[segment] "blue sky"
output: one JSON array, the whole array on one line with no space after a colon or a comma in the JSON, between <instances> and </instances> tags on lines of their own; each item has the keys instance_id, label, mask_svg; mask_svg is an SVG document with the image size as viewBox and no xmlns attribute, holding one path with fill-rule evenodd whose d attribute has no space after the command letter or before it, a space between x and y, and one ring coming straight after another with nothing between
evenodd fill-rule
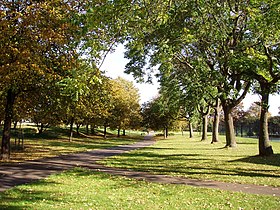
<instances>
[{"instance_id":1,"label":"blue sky","mask_svg":"<svg viewBox=\"0 0 280 210\"><path fill-rule=\"evenodd\" d=\"M101 70L105 71L106 75L112 78L116 78L119 76L133 82L135 86L139 89L141 99L140 102L142 103L146 102L150 100L158 94L157 87L158 89L159 85L156 80L157 79L154 79L153 84L140 84L135 82L135 80L132 75L125 74L124 72L125 66L128 60L124 58L124 47L123 45L119 45L116 49L114 53L108 54L102 66L101 65ZM279 110L277 109L280 105L280 95L272 95L271 94L269 103L270 107L269 110L272 115L278 115ZM256 101L259 101L260 99L258 95L248 95L243 101L245 111L247 109L248 109L251 104Z\"/></svg>"}]
</instances>

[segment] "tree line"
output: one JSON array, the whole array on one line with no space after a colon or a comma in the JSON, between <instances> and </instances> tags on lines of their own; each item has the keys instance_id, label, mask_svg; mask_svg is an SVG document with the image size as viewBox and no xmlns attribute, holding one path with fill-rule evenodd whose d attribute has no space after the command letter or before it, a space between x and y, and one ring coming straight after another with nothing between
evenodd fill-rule
<instances>
[{"instance_id":1,"label":"tree line","mask_svg":"<svg viewBox=\"0 0 280 210\"><path fill-rule=\"evenodd\" d=\"M106 77L98 68L106 55L112 48L122 33L116 19L116 11L111 13L110 10L114 9L112 4L103 4L99 1L49 0L38 1L28 0L21 1L11 0L0 0L0 26L1 30L0 37L0 94L1 98L0 103L1 108L0 119L3 124L1 147L1 159L10 159L10 143L12 123L16 123L27 119L37 124L38 132L43 132L45 128L51 125L65 124L70 125L70 139L73 131L73 125L92 125L93 129L97 125L110 126L119 130L137 126L137 121L139 117L139 93L132 83L121 78L113 79Z\"/></svg>"},{"instance_id":2,"label":"tree line","mask_svg":"<svg viewBox=\"0 0 280 210\"><path fill-rule=\"evenodd\" d=\"M196 115L196 109L203 117L203 125L205 130L211 106L215 113L213 127L213 142L217 138L220 110L223 110L226 139L226 147L237 147L234 128L233 111L250 91L260 95L259 140L259 155L270 155L274 153L269 142L268 127L268 100L271 93L279 93L280 64L279 55L280 20L278 0L237 1L233 0L191 0L187 1L175 0L141 0L131 1L123 0L109 1L89 0L73 1L56 0L40 1L26 0L22 1L10 0L2 0L0 5L1 47L0 57L1 97L4 102L4 122L1 152L3 159L9 158L10 131L15 107L19 110L29 105L28 98L46 101L70 110L83 109L84 104L80 96L84 95L94 101L101 113L108 105L99 102L98 91L92 96L90 85L98 87L103 83L98 68L108 53L119 43L125 44L126 50L125 56L129 61L126 66L126 72L131 73L140 81L149 80L155 70L161 85L160 104L157 108L164 114L171 116L178 111L191 122ZM53 96L59 92L68 99L59 101L50 99L49 95ZM68 113L71 125L78 113ZM109 116L106 112L101 114L105 123ZM35 111L46 111L39 106ZM71 101L64 106L61 101ZM20 98L27 103L18 103ZM115 113L124 113L121 109ZM44 98L45 93L48 97Z\"/></svg>"},{"instance_id":3,"label":"tree line","mask_svg":"<svg viewBox=\"0 0 280 210\"><path fill-rule=\"evenodd\" d=\"M181 107L174 108L172 109L164 104L164 99L161 95L142 105L142 126L159 131L163 131L164 138L168 137L169 130L174 131L181 131L183 136L185 132L188 132L190 138L194 138L194 131L195 131L201 134L201 141L207 140L209 136L207 133L211 132L211 143L219 142L219 134L226 134L225 122L222 109L220 112L217 119L216 111L214 108L210 108L204 113L198 108L194 109L192 117L188 116ZM247 137L259 137L260 111L259 102L253 102L247 111L245 110L242 102L235 107L232 113L234 128L236 136ZM280 116L272 116L269 112L268 124L269 136L271 137L280 138Z\"/></svg>"},{"instance_id":4,"label":"tree line","mask_svg":"<svg viewBox=\"0 0 280 210\"><path fill-rule=\"evenodd\" d=\"M279 54L280 50L279 41L279 1L223 1L219 0L211 1L207 0L173 1L137 1L134 13L138 18L143 20L138 23L139 30L135 29L131 32L126 45L126 57L130 60L126 67L126 72L133 73L136 77L144 75L154 68L158 68L158 77L162 88L161 93L163 108L168 116L174 108L183 112L184 116L190 119L194 116L194 110L198 110L203 117L205 126L207 122L207 116L211 106L215 111L215 122L214 126L218 125L218 116L222 108L224 115L224 123L226 135L226 147L237 147L232 113L234 109L245 97L247 93L251 91L260 95L259 142L259 155L270 155L274 153L269 141L268 128L268 103L269 95L273 93L279 93L280 65ZM217 135L213 135L214 142Z\"/></svg>"}]
</instances>

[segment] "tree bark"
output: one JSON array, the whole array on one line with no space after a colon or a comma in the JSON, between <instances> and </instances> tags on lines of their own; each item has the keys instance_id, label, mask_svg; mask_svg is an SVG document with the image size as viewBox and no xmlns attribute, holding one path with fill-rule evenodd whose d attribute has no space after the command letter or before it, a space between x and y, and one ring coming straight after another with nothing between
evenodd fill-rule
<instances>
[{"instance_id":1,"label":"tree bark","mask_svg":"<svg viewBox=\"0 0 280 210\"><path fill-rule=\"evenodd\" d=\"M201 141L203 141L207 140L207 135L208 121L208 114L206 115L204 115L202 121L202 136Z\"/></svg>"},{"instance_id":2,"label":"tree bark","mask_svg":"<svg viewBox=\"0 0 280 210\"><path fill-rule=\"evenodd\" d=\"M164 128L164 139L167 139L168 133L167 128Z\"/></svg>"},{"instance_id":3,"label":"tree bark","mask_svg":"<svg viewBox=\"0 0 280 210\"><path fill-rule=\"evenodd\" d=\"M212 138L211 144L212 143L219 142L219 128L220 114L216 114L215 112L213 123Z\"/></svg>"},{"instance_id":4,"label":"tree bark","mask_svg":"<svg viewBox=\"0 0 280 210\"><path fill-rule=\"evenodd\" d=\"M219 130L220 114L221 108L220 103L218 98L216 102L216 107L214 109L214 115L213 126L212 135L212 139L211 143L219 142Z\"/></svg>"},{"instance_id":5,"label":"tree bark","mask_svg":"<svg viewBox=\"0 0 280 210\"><path fill-rule=\"evenodd\" d=\"M82 124L76 124L76 131L79 136L79 129L81 125Z\"/></svg>"},{"instance_id":6,"label":"tree bark","mask_svg":"<svg viewBox=\"0 0 280 210\"><path fill-rule=\"evenodd\" d=\"M86 127L86 133L88 136L89 132L89 124L87 122Z\"/></svg>"},{"instance_id":7,"label":"tree bark","mask_svg":"<svg viewBox=\"0 0 280 210\"><path fill-rule=\"evenodd\" d=\"M91 124L90 127L91 134L95 135L96 133L94 127L95 129L95 124Z\"/></svg>"},{"instance_id":8,"label":"tree bark","mask_svg":"<svg viewBox=\"0 0 280 210\"><path fill-rule=\"evenodd\" d=\"M7 93L6 100L5 112L4 125L2 137L1 152L1 159L4 160L9 160L10 158L10 148L11 126L13 114L13 108L16 96L16 94L11 90L13 89L9 89Z\"/></svg>"},{"instance_id":9,"label":"tree bark","mask_svg":"<svg viewBox=\"0 0 280 210\"><path fill-rule=\"evenodd\" d=\"M16 129L18 121L14 121L13 125L14 123L13 128L14 129Z\"/></svg>"},{"instance_id":10,"label":"tree bark","mask_svg":"<svg viewBox=\"0 0 280 210\"><path fill-rule=\"evenodd\" d=\"M107 136L107 125L105 123L104 128L104 136L103 136L106 140Z\"/></svg>"},{"instance_id":11,"label":"tree bark","mask_svg":"<svg viewBox=\"0 0 280 210\"><path fill-rule=\"evenodd\" d=\"M207 109L208 110L204 111L204 107L202 105L199 109L199 111L202 117L202 136L201 141L207 140L207 136L208 122L208 118L210 111L210 107L208 104Z\"/></svg>"},{"instance_id":12,"label":"tree bark","mask_svg":"<svg viewBox=\"0 0 280 210\"><path fill-rule=\"evenodd\" d=\"M241 137L243 137L243 123L241 123L240 128Z\"/></svg>"},{"instance_id":13,"label":"tree bark","mask_svg":"<svg viewBox=\"0 0 280 210\"><path fill-rule=\"evenodd\" d=\"M121 135L125 136L126 134L126 132L124 128L123 130L123 134Z\"/></svg>"},{"instance_id":14,"label":"tree bark","mask_svg":"<svg viewBox=\"0 0 280 210\"><path fill-rule=\"evenodd\" d=\"M269 87L267 87L263 84L261 84L261 113L260 118L259 137L259 155L262 156L268 156L273 154L273 150L271 145L270 144L268 129L268 112L269 104L268 106L269 96Z\"/></svg>"},{"instance_id":15,"label":"tree bark","mask_svg":"<svg viewBox=\"0 0 280 210\"><path fill-rule=\"evenodd\" d=\"M41 134L43 133L44 125L42 122L39 127L38 125L39 130L38 133Z\"/></svg>"},{"instance_id":16,"label":"tree bark","mask_svg":"<svg viewBox=\"0 0 280 210\"><path fill-rule=\"evenodd\" d=\"M70 130L69 141L72 141L73 135L73 127L74 121L74 117L71 117L70 126Z\"/></svg>"},{"instance_id":17,"label":"tree bark","mask_svg":"<svg viewBox=\"0 0 280 210\"><path fill-rule=\"evenodd\" d=\"M236 141L235 135L233 122L233 118L231 114L232 107L231 109L227 104L223 103L223 107L225 123L226 133L226 143L225 147L235 147L237 146Z\"/></svg>"},{"instance_id":18,"label":"tree bark","mask_svg":"<svg viewBox=\"0 0 280 210\"><path fill-rule=\"evenodd\" d=\"M189 138L193 138L193 127L191 121L189 121Z\"/></svg>"},{"instance_id":19,"label":"tree bark","mask_svg":"<svg viewBox=\"0 0 280 210\"><path fill-rule=\"evenodd\" d=\"M120 128L118 128L118 133L117 137L120 137Z\"/></svg>"}]
</instances>

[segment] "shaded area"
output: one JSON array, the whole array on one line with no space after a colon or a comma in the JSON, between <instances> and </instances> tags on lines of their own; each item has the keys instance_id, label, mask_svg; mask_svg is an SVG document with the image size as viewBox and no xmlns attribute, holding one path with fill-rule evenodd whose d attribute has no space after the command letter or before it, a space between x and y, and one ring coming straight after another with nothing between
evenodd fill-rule
<instances>
[{"instance_id":1,"label":"shaded area","mask_svg":"<svg viewBox=\"0 0 280 210\"><path fill-rule=\"evenodd\" d=\"M0 175L1 177L0 192L17 185L35 181L46 177L54 173L58 173L62 171L71 169L75 167L82 167L101 172L108 173L114 175L129 177L139 180L144 180L152 182L163 183L180 184L194 186L198 187L215 188L226 190L257 194L261 194L279 196L280 198L280 189L276 187L264 186L259 186L247 184L226 183L215 181L209 181L179 177L175 177L159 174L166 171L171 172L178 171L181 169L177 165L161 167L160 166L152 167L151 171L158 174L151 174L148 172L138 171L134 171L127 169L119 169L98 164L95 162L106 157L109 157L121 154L134 157L138 155L127 153L126 152L137 149L146 147L155 143L148 137L144 140L131 145L120 146L107 149L103 149L68 155L63 155L58 157L41 159L34 161L30 161L20 164L6 165L2 165ZM180 159L186 155L182 154L170 155L156 155L148 152L146 153L140 153L141 156L146 155L150 158L146 164L151 164L156 158L159 159L169 158ZM255 174L255 172L241 172L248 176L265 176L265 174ZM196 167L198 169L206 170L210 169L201 165ZM198 154L189 154L188 157L194 158ZM225 173L223 169L215 169L217 172L222 171ZM237 168L237 173L239 173ZM195 171L194 173L199 173Z\"/></svg>"},{"instance_id":2,"label":"shaded area","mask_svg":"<svg viewBox=\"0 0 280 210\"><path fill-rule=\"evenodd\" d=\"M28 161L23 163L11 164L4 164L0 166L0 175L1 179L0 186L0 191L3 191L17 185L23 184L35 181L46 177L54 173L58 173L62 171L68 170L75 167L80 166L86 167L92 164L95 164L95 161L108 157L116 155L132 150L148 146L155 142L151 140L144 140L131 145L122 146L114 147L107 149L95 150L87 152L80 153L68 155L63 155L56 157L50 158L46 158L33 161Z\"/></svg>"},{"instance_id":3,"label":"shaded area","mask_svg":"<svg viewBox=\"0 0 280 210\"><path fill-rule=\"evenodd\" d=\"M260 155L255 156L251 156L244 158L239 159L231 161L229 162L242 162L258 164L267 165L277 166L280 167L280 154L274 154L270 156L258 156Z\"/></svg>"},{"instance_id":4,"label":"shaded area","mask_svg":"<svg viewBox=\"0 0 280 210\"><path fill-rule=\"evenodd\" d=\"M223 162L227 165L227 161L220 161L221 165L216 165L210 164L213 160L210 158L203 157L198 154L187 154L183 153L175 154L157 154L150 152L142 151L138 153L126 153L121 155L122 160L121 158L109 160L115 165L119 165L123 168L130 169L136 171L144 171L153 173L158 174L176 174L177 176L204 175L217 175L226 177L231 176L258 177L267 177L280 178L279 170L262 170L254 169L246 170L238 166L238 163L235 167L227 168L223 167ZM199 163L193 164L192 161L199 161ZM241 160L239 159L230 162L238 162ZM273 173L278 171L278 174ZM182 163L188 163L186 165Z\"/></svg>"}]
</instances>

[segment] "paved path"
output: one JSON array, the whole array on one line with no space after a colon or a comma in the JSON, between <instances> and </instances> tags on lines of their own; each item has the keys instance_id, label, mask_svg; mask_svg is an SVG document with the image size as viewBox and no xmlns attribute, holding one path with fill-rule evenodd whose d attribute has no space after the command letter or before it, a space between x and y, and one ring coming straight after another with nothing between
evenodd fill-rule
<instances>
[{"instance_id":1,"label":"paved path","mask_svg":"<svg viewBox=\"0 0 280 210\"><path fill-rule=\"evenodd\" d=\"M155 142L149 138L151 136L147 136L143 140L132 145L128 145L99 150L95 150L87 152L80 153L36 160L37 161L28 161L23 163L7 165L0 165L0 191L3 191L17 185L28 183L37 180L42 179L52 174L61 172L78 166L115 175L123 176L152 182L161 183L180 184L198 187L213 188L217 189L242 192L256 194L272 195L280 197L280 187L261 186L229 183L214 181L208 181L163 175L150 174L146 172L139 172L123 169L108 167L95 162L104 158L116 155L136 149L146 147L153 144Z\"/></svg>"}]
</instances>

